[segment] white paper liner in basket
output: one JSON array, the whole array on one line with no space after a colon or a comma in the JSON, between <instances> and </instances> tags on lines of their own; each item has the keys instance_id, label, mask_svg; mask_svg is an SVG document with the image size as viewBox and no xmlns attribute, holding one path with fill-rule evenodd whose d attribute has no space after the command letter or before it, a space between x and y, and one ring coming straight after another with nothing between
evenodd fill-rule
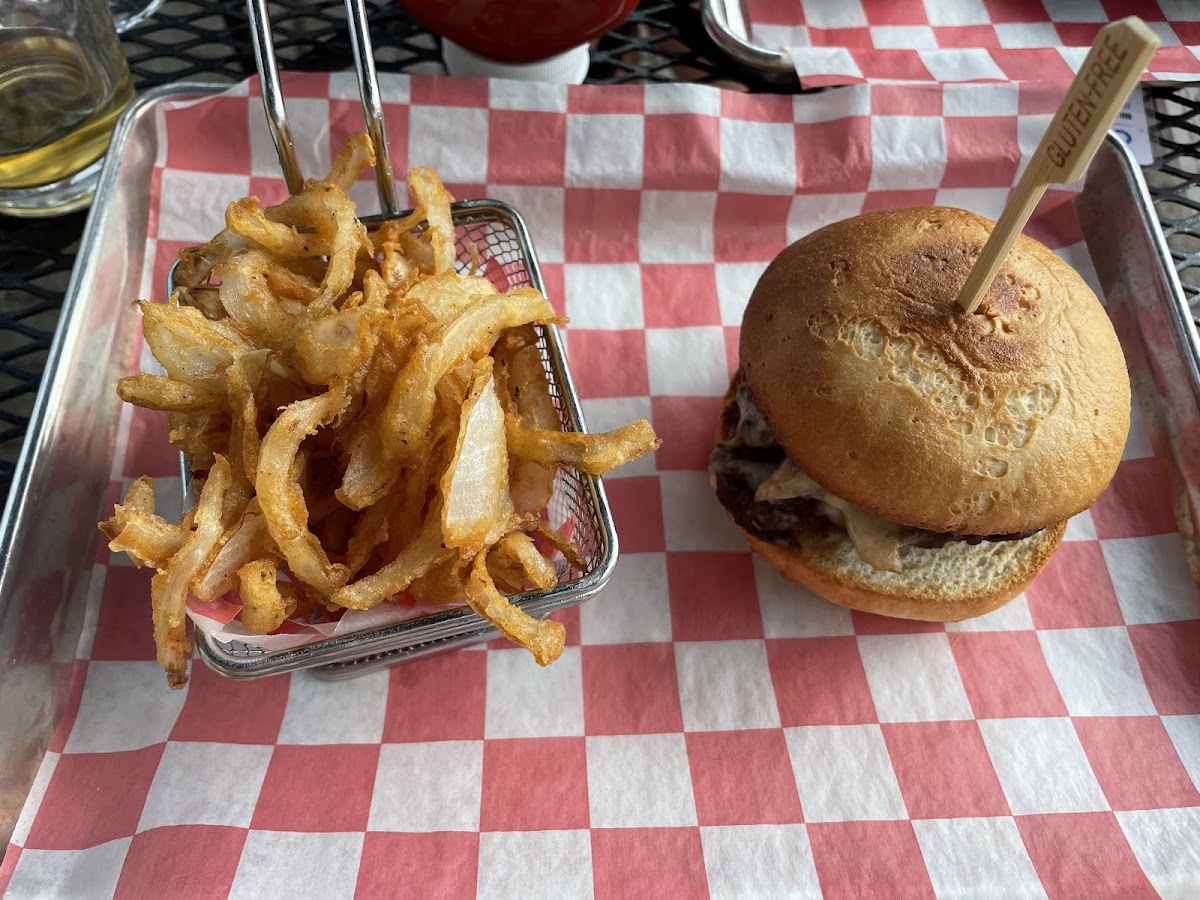
<instances>
[{"instance_id":1,"label":"white paper liner in basket","mask_svg":"<svg viewBox=\"0 0 1200 900\"><path fill-rule=\"evenodd\" d=\"M269 634L256 634L247 630L238 618L242 606L236 590L215 602L205 602L193 596L188 597L188 613L195 627L211 640L226 644L235 641L247 644L253 650L260 650L267 653L288 650L329 638L358 633L398 624L432 614L464 606L462 598L446 604L430 605L410 604L405 602L386 602L368 610L347 610L335 621L313 624L287 619L276 632ZM578 514L570 511L556 511L552 503L549 525L570 539ZM557 551L549 558L555 562L561 580L566 568L566 560Z\"/></svg>"}]
</instances>

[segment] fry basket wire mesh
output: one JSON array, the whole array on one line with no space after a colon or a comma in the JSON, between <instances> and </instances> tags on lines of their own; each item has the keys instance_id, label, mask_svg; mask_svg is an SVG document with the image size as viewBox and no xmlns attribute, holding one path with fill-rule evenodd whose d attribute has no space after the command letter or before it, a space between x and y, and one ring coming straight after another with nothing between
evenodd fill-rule
<instances>
[{"instance_id":1,"label":"fry basket wire mesh","mask_svg":"<svg viewBox=\"0 0 1200 900\"><path fill-rule=\"evenodd\" d=\"M411 659L499 637L497 630L462 603L460 598L450 598L460 604L404 622L319 639L288 650L268 652L249 636L241 640L219 641L196 629L196 642L200 657L218 673L241 680L301 669L312 669L320 676L332 679L346 678ZM600 480L570 469L559 469L546 515L551 526L567 532L579 547L585 566L582 572L572 569L562 557L554 560L560 582L547 591L531 591L509 598L518 607L535 617L582 602L597 593L608 580L617 559L617 540L609 506ZM460 272L470 271L473 246L480 255L484 272L501 291L528 286L544 292L544 286L527 231L517 211L499 201L479 200L453 204ZM539 348L550 392L559 411L561 428L570 431L586 430L556 326L539 326ZM191 492L185 474L185 496Z\"/></svg>"}]
</instances>

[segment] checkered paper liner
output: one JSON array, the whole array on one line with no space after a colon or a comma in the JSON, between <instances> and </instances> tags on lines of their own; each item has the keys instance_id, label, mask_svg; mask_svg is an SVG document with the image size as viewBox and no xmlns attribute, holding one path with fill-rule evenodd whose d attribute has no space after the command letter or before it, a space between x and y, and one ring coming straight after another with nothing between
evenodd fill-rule
<instances>
[{"instance_id":1,"label":"checkered paper liner","mask_svg":"<svg viewBox=\"0 0 1200 900\"><path fill-rule=\"evenodd\" d=\"M1200 73L1200 5L1188 0L955 0L747 0L746 26L753 42L766 49L786 51L804 85L812 87L861 82L984 82L1069 80L1081 64L1098 30L1110 21L1129 15L1139 15L1158 36L1162 45L1150 63L1146 77L1164 80L1194 80Z\"/></svg>"},{"instance_id":2,"label":"checkered paper liner","mask_svg":"<svg viewBox=\"0 0 1200 900\"><path fill-rule=\"evenodd\" d=\"M816 896L1183 897L1200 893L1200 599L1189 577L1160 465L1137 421L1111 489L1071 524L1063 547L1020 599L983 618L950 625L893 621L832 606L787 583L751 555L708 489L705 467L723 391L735 365L739 321L756 276L788 241L846 215L908 203L949 203L996 215L1062 89L1004 85L856 86L804 97L736 95L698 86L576 88L395 76L382 85L396 165L434 164L459 196L507 200L529 221L553 303L569 317L568 354L590 427L602 429L645 414L665 439L660 451L605 478L623 552L607 591L563 615L569 644L561 660L542 671L524 651L499 642L331 684L301 672L251 683L226 682L197 664L186 691L166 691L147 622L149 575L96 547L88 620L73 673L72 702L34 784L0 871L11 896L276 896L689 897ZM157 300L177 249L219 229L224 201L252 193L271 203L285 194L253 83L217 99L162 113L146 291ZM352 75L289 77L292 121L308 171L317 171L362 119ZM177 485L177 464L156 414L126 409L111 487L112 499L139 473ZM1067 189L1049 192L1028 230L1090 275ZM372 183L355 187L372 212Z\"/></svg>"}]
</instances>

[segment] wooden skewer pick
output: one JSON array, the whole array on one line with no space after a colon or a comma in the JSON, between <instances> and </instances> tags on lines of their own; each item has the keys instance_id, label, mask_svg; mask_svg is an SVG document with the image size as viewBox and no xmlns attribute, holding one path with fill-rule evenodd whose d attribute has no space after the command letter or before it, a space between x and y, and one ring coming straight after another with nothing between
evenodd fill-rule
<instances>
[{"instance_id":1,"label":"wooden skewer pick","mask_svg":"<svg viewBox=\"0 0 1200 900\"><path fill-rule=\"evenodd\" d=\"M991 285L1011 247L1049 185L1074 182L1082 177L1103 139L1160 41L1141 19L1131 16L1106 25L1099 31L1084 62L1002 212L957 298L965 313L974 313Z\"/></svg>"}]
</instances>

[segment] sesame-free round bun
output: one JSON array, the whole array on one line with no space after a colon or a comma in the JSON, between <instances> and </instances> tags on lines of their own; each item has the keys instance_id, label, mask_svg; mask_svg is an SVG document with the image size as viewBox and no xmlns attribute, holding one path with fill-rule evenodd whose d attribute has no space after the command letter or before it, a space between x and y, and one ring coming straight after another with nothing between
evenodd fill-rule
<instances>
[{"instance_id":1,"label":"sesame-free round bun","mask_svg":"<svg viewBox=\"0 0 1200 900\"><path fill-rule=\"evenodd\" d=\"M1120 458L1129 424L1130 390L1122 352L1107 314L1081 277L1044 245L1021 235L977 312L968 316L957 306L957 294L994 223L958 208L917 208L878 212L826 226L783 250L761 277L746 308L740 339L740 361L752 395L766 423L792 461L826 490L883 519L933 531L988 535L1049 529L1089 506L1110 482ZM822 578L826 557L809 554L796 573L797 580ZM1005 581L1003 588L981 587L990 599L1017 583ZM1048 538L1039 538L1028 547L1044 547Z\"/></svg>"},{"instance_id":2,"label":"sesame-free round bun","mask_svg":"<svg viewBox=\"0 0 1200 900\"><path fill-rule=\"evenodd\" d=\"M935 550L907 546L900 551L905 571L898 573L879 570L861 561L843 530L825 527L814 517L812 530L804 534L794 546L766 543L743 531L751 547L788 578L827 599L849 608L900 618L934 621L956 621L989 613L1010 601L1028 586L1058 547L1066 526L1061 522L1024 539L973 545L955 541Z\"/></svg>"}]
</instances>

